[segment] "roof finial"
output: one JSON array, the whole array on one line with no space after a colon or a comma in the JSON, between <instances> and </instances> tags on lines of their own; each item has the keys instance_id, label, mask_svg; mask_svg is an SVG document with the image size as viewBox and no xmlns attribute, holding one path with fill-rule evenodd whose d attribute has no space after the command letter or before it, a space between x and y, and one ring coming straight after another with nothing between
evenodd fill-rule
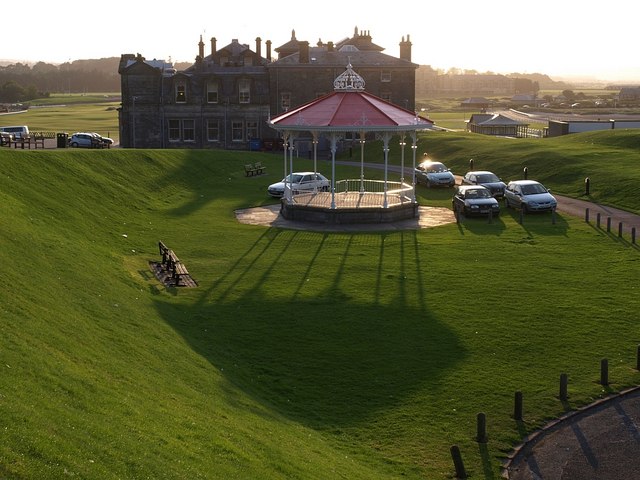
<instances>
[{"instance_id":1,"label":"roof finial","mask_svg":"<svg viewBox=\"0 0 640 480\"><path fill-rule=\"evenodd\" d=\"M334 81L334 90L353 91L361 91L365 90L365 82L363 78L353 70L349 56L349 62L345 71L337 77Z\"/></svg>"}]
</instances>

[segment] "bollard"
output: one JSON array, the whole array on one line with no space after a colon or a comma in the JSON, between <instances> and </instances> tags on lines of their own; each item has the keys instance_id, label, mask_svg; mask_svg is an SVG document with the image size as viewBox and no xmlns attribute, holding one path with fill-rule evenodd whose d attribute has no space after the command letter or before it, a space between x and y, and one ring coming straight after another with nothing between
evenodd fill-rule
<instances>
[{"instance_id":1,"label":"bollard","mask_svg":"<svg viewBox=\"0 0 640 480\"><path fill-rule=\"evenodd\" d=\"M591 178L587 177L585 179L585 194L586 196L590 195L590 179Z\"/></svg>"},{"instance_id":2,"label":"bollard","mask_svg":"<svg viewBox=\"0 0 640 480\"><path fill-rule=\"evenodd\" d=\"M474 170L474 161L472 157L469 161L469 166L470 170Z\"/></svg>"},{"instance_id":3,"label":"bollard","mask_svg":"<svg viewBox=\"0 0 640 480\"><path fill-rule=\"evenodd\" d=\"M585 213L585 222L588 223L589 223L590 219L590 209L588 208L586 208Z\"/></svg>"},{"instance_id":4,"label":"bollard","mask_svg":"<svg viewBox=\"0 0 640 480\"><path fill-rule=\"evenodd\" d=\"M611 230L611 217L607 217L607 232L610 232Z\"/></svg>"},{"instance_id":5,"label":"bollard","mask_svg":"<svg viewBox=\"0 0 640 480\"><path fill-rule=\"evenodd\" d=\"M466 479L467 477L466 473L459 448L457 445L453 445L450 449L456 473L456 478L461 479Z\"/></svg>"},{"instance_id":6,"label":"bollard","mask_svg":"<svg viewBox=\"0 0 640 480\"><path fill-rule=\"evenodd\" d=\"M636 227L632 227L631 232L631 243L634 244L636 243Z\"/></svg>"},{"instance_id":7,"label":"bollard","mask_svg":"<svg viewBox=\"0 0 640 480\"><path fill-rule=\"evenodd\" d=\"M623 222L619 222L618 227L618 237L620 237L620 239L623 235Z\"/></svg>"},{"instance_id":8,"label":"bollard","mask_svg":"<svg viewBox=\"0 0 640 480\"><path fill-rule=\"evenodd\" d=\"M598 212L596 217L597 223L597 227L600 228L601 224L601 214L602 213Z\"/></svg>"},{"instance_id":9,"label":"bollard","mask_svg":"<svg viewBox=\"0 0 640 480\"><path fill-rule=\"evenodd\" d=\"M640 370L640 345L638 345L637 348L637 362L636 369L639 370Z\"/></svg>"},{"instance_id":10,"label":"bollard","mask_svg":"<svg viewBox=\"0 0 640 480\"><path fill-rule=\"evenodd\" d=\"M523 417L523 399L522 392L518 391L516 393L515 391L514 408L514 419L517 421L522 421Z\"/></svg>"},{"instance_id":11,"label":"bollard","mask_svg":"<svg viewBox=\"0 0 640 480\"><path fill-rule=\"evenodd\" d=\"M566 401L568 397L568 377L566 373L564 373L560 375L560 384L559 397L561 401Z\"/></svg>"},{"instance_id":12,"label":"bollard","mask_svg":"<svg viewBox=\"0 0 640 480\"><path fill-rule=\"evenodd\" d=\"M557 209L553 208L551 214L552 225L555 225L556 223L556 210Z\"/></svg>"},{"instance_id":13,"label":"bollard","mask_svg":"<svg viewBox=\"0 0 640 480\"><path fill-rule=\"evenodd\" d=\"M521 224L522 226L523 222L524 212L522 208L521 208L519 212L519 224Z\"/></svg>"},{"instance_id":14,"label":"bollard","mask_svg":"<svg viewBox=\"0 0 640 480\"><path fill-rule=\"evenodd\" d=\"M485 413L477 413L477 436L476 438L478 443L487 443L488 439L487 438L486 421L486 417Z\"/></svg>"},{"instance_id":15,"label":"bollard","mask_svg":"<svg viewBox=\"0 0 640 480\"><path fill-rule=\"evenodd\" d=\"M528 167L525 166L523 170L523 175L525 180L528 179Z\"/></svg>"},{"instance_id":16,"label":"bollard","mask_svg":"<svg viewBox=\"0 0 640 480\"><path fill-rule=\"evenodd\" d=\"M606 359L602 359L601 362L601 378L600 382L602 386L607 386L609 385L608 372L608 360Z\"/></svg>"}]
</instances>

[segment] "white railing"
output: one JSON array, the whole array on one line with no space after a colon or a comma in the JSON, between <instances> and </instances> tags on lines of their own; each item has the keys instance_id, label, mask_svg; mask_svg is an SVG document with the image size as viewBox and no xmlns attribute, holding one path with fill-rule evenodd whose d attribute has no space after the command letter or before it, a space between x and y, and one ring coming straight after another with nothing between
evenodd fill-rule
<instances>
[{"instance_id":1,"label":"white railing","mask_svg":"<svg viewBox=\"0 0 640 480\"><path fill-rule=\"evenodd\" d=\"M412 185L396 181L386 181L386 194L385 193L385 182L381 180L352 179L338 180L335 185L335 198L330 191L322 191L315 189L310 190L294 191L287 185L285 189L284 197L288 202L295 204L329 208L334 199L337 208L364 208L389 206L415 202L415 194Z\"/></svg>"},{"instance_id":2,"label":"white railing","mask_svg":"<svg viewBox=\"0 0 640 480\"><path fill-rule=\"evenodd\" d=\"M335 183L335 189L336 193L384 193L385 189L385 183L383 180L361 179L343 179L345 180L340 180ZM396 181L386 181L387 193L403 194L408 195L413 191L413 187L408 184Z\"/></svg>"}]
</instances>

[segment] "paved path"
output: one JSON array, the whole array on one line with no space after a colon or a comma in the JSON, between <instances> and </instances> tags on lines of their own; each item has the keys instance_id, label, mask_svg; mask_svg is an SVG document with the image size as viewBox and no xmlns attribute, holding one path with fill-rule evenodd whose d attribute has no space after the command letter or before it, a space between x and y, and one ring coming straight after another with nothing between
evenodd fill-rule
<instances>
[{"instance_id":1,"label":"paved path","mask_svg":"<svg viewBox=\"0 0 640 480\"><path fill-rule=\"evenodd\" d=\"M505 476L511 480L605 480L640 479L640 388L635 388L610 398L602 400L586 408L568 415L552 423L529 438L517 450L506 466Z\"/></svg>"}]
</instances>

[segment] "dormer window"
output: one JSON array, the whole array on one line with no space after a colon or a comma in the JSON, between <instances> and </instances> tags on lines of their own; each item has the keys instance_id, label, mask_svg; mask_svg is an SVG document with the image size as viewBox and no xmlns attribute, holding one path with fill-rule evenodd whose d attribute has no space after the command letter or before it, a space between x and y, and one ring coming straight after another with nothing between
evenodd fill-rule
<instances>
[{"instance_id":1,"label":"dormer window","mask_svg":"<svg viewBox=\"0 0 640 480\"><path fill-rule=\"evenodd\" d=\"M184 83L180 83L176 85L175 90L175 99L176 103L185 103L186 101L186 86Z\"/></svg>"}]
</instances>

